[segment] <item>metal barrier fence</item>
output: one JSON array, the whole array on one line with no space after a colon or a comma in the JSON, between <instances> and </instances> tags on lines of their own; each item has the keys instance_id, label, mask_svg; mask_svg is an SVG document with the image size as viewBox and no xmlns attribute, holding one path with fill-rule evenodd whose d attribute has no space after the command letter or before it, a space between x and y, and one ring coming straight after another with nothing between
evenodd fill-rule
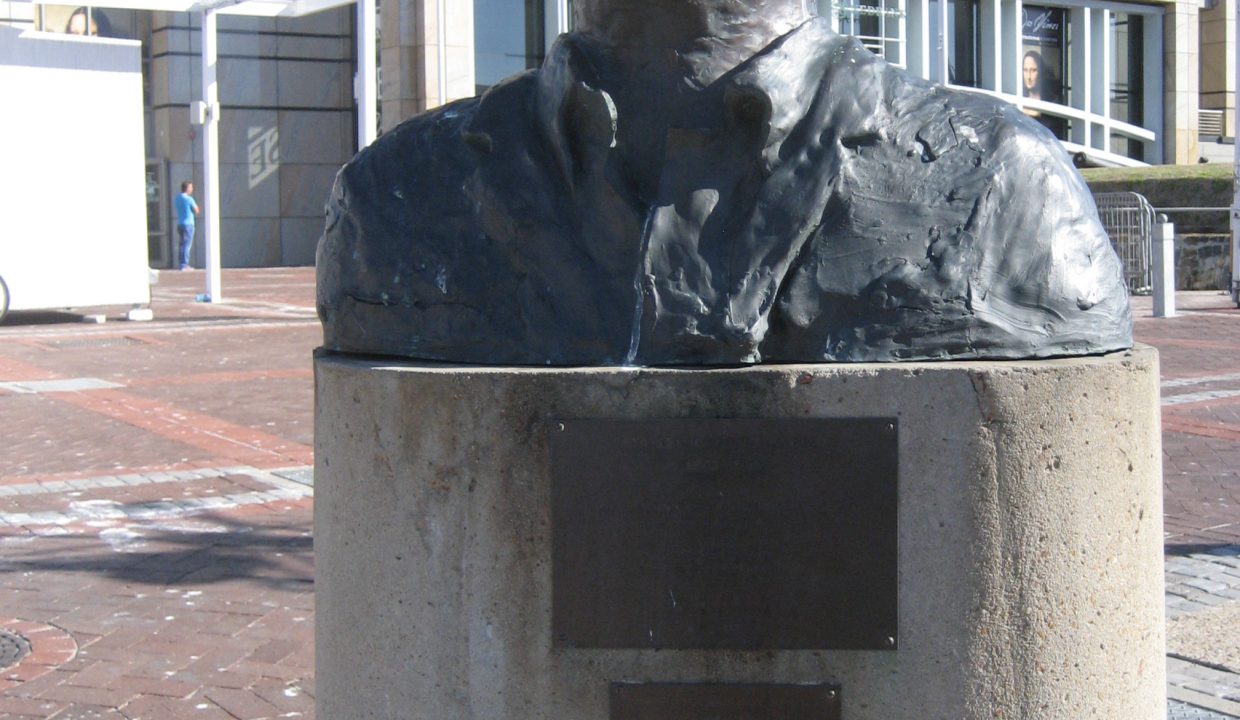
<instances>
[{"instance_id":1,"label":"metal barrier fence","mask_svg":"<svg viewBox=\"0 0 1240 720\"><path fill-rule=\"evenodd\" d=\"M1130 292L1134 294L1149 294L1152 290L1153 281L1152 260L1152 237L1156 216L1154 209L1143 195L1133 192L1098 193L1094 197L1102 224L1122 262L1125 281Z\"/></svg>"}]
</instances>

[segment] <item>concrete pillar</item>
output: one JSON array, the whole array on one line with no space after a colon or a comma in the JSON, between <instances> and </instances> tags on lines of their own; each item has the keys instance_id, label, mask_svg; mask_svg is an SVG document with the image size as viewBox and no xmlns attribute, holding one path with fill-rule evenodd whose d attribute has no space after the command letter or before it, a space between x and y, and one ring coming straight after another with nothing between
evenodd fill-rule
<instances>
[{"instance_id":1,"label":"concrete pillar","mask_svg":"<svg viewBox=\"0 0 1240 720\"><path fill-rule=\"evenodd\" d=\"M1231 245L1231 285L1230 289L1233 302L1240 306L1240 143L1235 143L1233 147L1233 161L1234 165L1233 182L1233 200L1230 223L1232 232ZM1240 77L1240 52L1236 52L1235 57L1236 63L1235 74ZM1240 46L1240 24L1236 25L1235 45Z\"/></svg>"},{"instance_id":2,"label":"concrete pillar","mask_svg":"<svg viewBox=\"0 0 1240 720\"><path fill-rule=\"evenodd\" d=\"M442 95L447 102L475 95L473 13L473 2L443 2L441 14L439 0L394 0L380 3L382 90L381 112L383 128L386 132L405 118L439 105L441 75L447 79ZM441 32L439 20L442 14L444 25ZM440 57L445 61L441 74ZM439 49L441 36L445 47Z\"/></svg>"},{"instance_id":3,"label":"concrete pillar","mask_svg":"<svg viewBox=\"0 0 1240 720\"><path fill-rule=\"evenodd\" d=\"M354 95L357 105L357 125L358 129L357 146L359 151L369 145L377 137L378 104L377 100L376 17L375 0L356 0L356 21L357 69L354 81Z\"/></svg>"},{"instance_id":4,"label":"concrete pillar","mask_svg":"<svg viewBox=\"0 0 1240 720\"><path fill-rule=\"evenodd\" d=\"M1176 0L1166 6L1163 17L1164 47L1163 161L1168 164L1195 164L1200 156L1198 134L1198 109L1200 104L1198 74L1199 38L1199 0Z\"/></svg>"},{"instance_id":5,"label":"concrete pillar","mask_svg":"<svg viewBox=\"0 0 1240 720\"><path fill-rule=\"evenodd\" d=\"M1174 233L1174 224L1166 222L1166 215L1159 215L1158 220L1153 226L1152 249L1152 269L1153 317L1172 317L1176 315L1175 297L1176 283L1175 278Z\"/></svg>"},{"instance_id":6,"label":"concrete pillar","mask_svg":"<svg viewBox=\"0 0 1240 720\"><path fill-rule=\"evenodd\" d=\"M1166 717L1162 560L1161 456L1157 351L1141 348L1108 356L1044 361L793 365L726 369L490 368L358 359L322 354L316 358L316 700L318 717L485 720L607 720L614 683L820 684L838 687L847 720L910 718L1079 720L1087 717L1162 720ZM672 649L646 645L566 646L552 630L557 572L552 553L565 536L552 514L553 490L589 471L590 446L578 448L585 463L554 481L553 439L578 418L644 422L652 418L772 420L791 424L802 418L891 419L888 451L898 464L894 533L898 641L867 649ZM653 528L679 527L677 513L718 518L709 457L690 457L694 499L667 500L656 489L626 494L621 482L607 485L634 518L647 506ZM705 537L729 549L665 567L680 588L703 577L702 566L736 567L755 537L770 537L778 522L751 527L734 502ZM808 573L785 567L745 597L796 598ZM836 527L857 502L829 503L807 527ZM840 553L795 533L776 544ZM801 491L825 480L811 470L795 473ZM775 435L767 457L799 451ZM823 441L824 452L850 455L860 447ZM648 458L652 445L622 445L633 458ZM728 491L753 507L753 488ZM719 604L748 610L750 603L720 596ZM642 602L676 603L657 591ZM611 538L606 521L589 525Z\"/></svg>"},{"instance_id":7,"label":"concrete pillar","mask_svg":"<svg viewBox=\"0 0 1240 720\"><path fill-rule=\"evenodd\" d=\"M920 77L943 82L933 75L931 58L933 49L938 41L937 34L931 35L931 3L927 0L908 0L907 5L908 11L906 40L907 44L908 70Z\"/></svg>"},{"instance_id":8,"label":"concrete pillar","mask_svg":"<svg viewBox=\"0 0 1240 720\"><path fill-rule=\"evenodd\" d=\"M220 219L221 215L219 204L220 193L219 130L220 113L217 77L217 16L214 9L206 9L201 14L201 73L203 113L202 138L202 153L203 179L201 219L205 256L205 270L204 297L207 302L221 302Z\"/></svg>"}]
</instances>

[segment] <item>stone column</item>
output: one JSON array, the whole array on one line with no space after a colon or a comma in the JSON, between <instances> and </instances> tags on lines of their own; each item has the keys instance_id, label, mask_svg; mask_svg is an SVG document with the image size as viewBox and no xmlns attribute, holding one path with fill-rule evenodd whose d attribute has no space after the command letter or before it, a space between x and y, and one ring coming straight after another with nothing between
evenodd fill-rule
<instances>
[{"instance_id":1,"label":"stone column","mask_svg":"<svg viewBox=\"0 0 1240 720\"><path fill-rule=\"evenodd\" d=\"M475 95L474 66L473 3L456 0L443 0L445 51L440 54L439 6L438 0L392 0L383 2L380 7L381 127L386 132L408 117L438 105L439 91L439 58L445 57L447 82L446 93L447 102Z\"/></svg>"},{"instance_id":2,"label":"stone column","mask_svg":"<svg viewBox=\"0 0 1240 720\"><path fill-rule=\"evenodd\" d=\"M1175 0L1174 4L1167 4L1164 16L1164 113L1163 133L1164 162L1170 164L1193 164L1199 160L1198 126L1199 88L1199 0Z\"/></svg>"}]
</instances>

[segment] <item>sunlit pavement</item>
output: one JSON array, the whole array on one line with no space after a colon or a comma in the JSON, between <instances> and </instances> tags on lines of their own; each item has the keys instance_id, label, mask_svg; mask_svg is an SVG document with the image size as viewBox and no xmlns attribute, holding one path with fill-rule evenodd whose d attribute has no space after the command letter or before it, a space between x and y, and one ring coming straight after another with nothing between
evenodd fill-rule
<instances>
[{"instance_id":1,"label":"sunlit pavement","mask_svg":"<svg viewBox=\"0 0 1240 720\"><path fill-rule=\"evenodd\" d=\"M164 272L153 290L154 322L121 321L125 308L112 309L107 324L82 324L74 315L17 315L0 328L0 415L6 428L0 458L0 626L28 639L30 653L0 675L0 717L76 718L245 718L313 716L313 561L311 541L312 392L310 353L320 337L313 309L313 272L308 268L225 272L223 303L197 303L204 274Z\"/></svg>"},{"instance_id":2,"label":"sunlit pavement","mask_svg":"<svg viewBox=\"0 0 1240 720\"><path fill-rule=\"evenodd\" d=\"M109 322L87 325L71 314L18 314L0 327L0 595L0 651L8 636L22 659L0 674L0 718L224 718L313 717L312 390L311 352L321 338L313 309L313 270L302 268L224 271L223 303L196 303L203 284L202 272L164 272L154 289L154 322L123 322L124 308L108 308ZM1238 605L1240 584L1240 311L1219 293L1181 294L1182 317L1150 319L1148 298L1135 298L1138 339L1159 348L1162 362L1169 614L1173 619L1171 671L1173 697L1172 718L1216 718L1240 701L1236 667L1194 638ZM1240 649L1240 632L1229 628L1221 643Z\"/></svg>"}]
</instances>

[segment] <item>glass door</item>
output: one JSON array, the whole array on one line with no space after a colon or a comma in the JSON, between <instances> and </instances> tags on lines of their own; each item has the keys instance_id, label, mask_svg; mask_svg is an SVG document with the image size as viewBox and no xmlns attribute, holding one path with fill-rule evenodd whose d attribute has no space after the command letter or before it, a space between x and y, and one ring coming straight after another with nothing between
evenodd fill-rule
<instances>
[{"instance_id":1,"label":"glass door","mask_svg":"<svg viewBox=\"0 0 1240 720\"><path fill-rule=\"evenodd\" d=\"M145 169L146 207L148 243L148 265L154 268L171 268L171 240L169 232L169 216L171 211L167 189L167 180L168 164L165 159L147 159Z\"/></svg>"}]
</instances>

